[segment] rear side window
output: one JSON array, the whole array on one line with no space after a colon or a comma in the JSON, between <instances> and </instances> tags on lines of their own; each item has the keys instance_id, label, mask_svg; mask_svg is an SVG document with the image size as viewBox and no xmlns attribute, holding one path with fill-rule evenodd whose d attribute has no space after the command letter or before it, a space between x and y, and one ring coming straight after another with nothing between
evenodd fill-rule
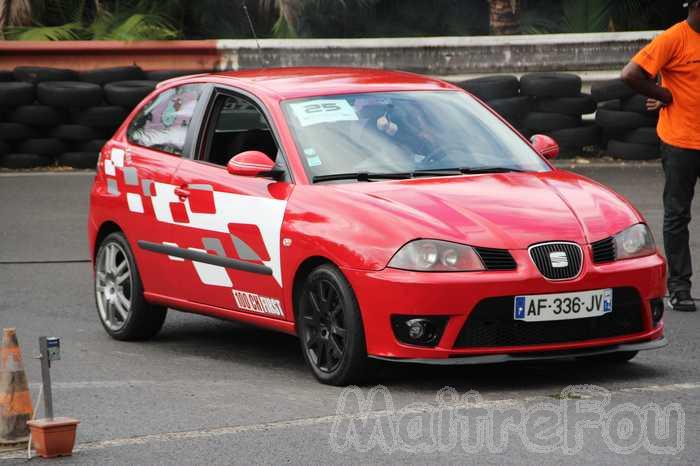
<instances>
[{"instance_id":1,"label":"rear side window","mask_svg":"<svg viewBox=\"0 0 700 466\"><path fill-rule=\"evenodd\" d=\"M143 107L132 121L127 131L127 138L130 143L180 156L182 155L186 141L188 129L198 101L204 88L203 84L187 84L164 91Z\"/></svg>"}]
</instances>

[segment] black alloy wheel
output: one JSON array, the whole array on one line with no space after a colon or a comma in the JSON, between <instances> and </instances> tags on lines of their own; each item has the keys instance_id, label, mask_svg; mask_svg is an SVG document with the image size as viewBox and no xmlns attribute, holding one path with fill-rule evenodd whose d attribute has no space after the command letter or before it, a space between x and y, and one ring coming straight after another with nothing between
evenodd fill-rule
<instances>
[{"instance_id":1,"label":"black alloy wheel","mask_svg":"<svg viewBox=\"0 0 700 466\"><path fill-rule=\"evenodd\" d=\"M330 265L322 265L311 272L301 290L298 299L297 328L305 358L317 378L323 383L334 385L346 385L357 381L364 370L367 357L363 330L358 307L354 294L347 281L338 269Z\"/></svg>"}]
</instances>

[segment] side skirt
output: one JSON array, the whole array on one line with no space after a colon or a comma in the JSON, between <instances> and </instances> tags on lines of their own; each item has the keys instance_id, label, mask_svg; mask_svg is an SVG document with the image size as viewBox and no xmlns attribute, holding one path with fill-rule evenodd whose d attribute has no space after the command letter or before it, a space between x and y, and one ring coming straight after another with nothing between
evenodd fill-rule
<instances>
[{"instance_id":1,"label":"side skirt","mask_svg":"<svg viewBox=\"0 0 700 466\"><path fill-rule=\"evenodd\" d=\"M278 331L292 335L296 335L295 324L291 322L254 314L197 303L150 292L144 292L144 296L147 301L152 303L166 306L177 310L215 317L227 320L238 321Z\"/></svg>"}]
</instances>

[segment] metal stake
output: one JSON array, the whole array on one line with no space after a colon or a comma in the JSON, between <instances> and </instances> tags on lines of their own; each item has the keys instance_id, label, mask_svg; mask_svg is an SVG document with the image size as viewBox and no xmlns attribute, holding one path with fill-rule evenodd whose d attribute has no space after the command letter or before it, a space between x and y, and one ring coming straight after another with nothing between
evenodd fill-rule
<instances>
[{"instance_id":1,"label":"metal stake","mask_svg":"<svg viewBox=\"0 0 700 466\"><path fill-rule=\"evenodd\" d=\"M51 385L50 368L51 364L48 352L47 337L42 335L39 340L41 367L45 417L51 420L54 418Z\"/></svg>"}]
</instances>

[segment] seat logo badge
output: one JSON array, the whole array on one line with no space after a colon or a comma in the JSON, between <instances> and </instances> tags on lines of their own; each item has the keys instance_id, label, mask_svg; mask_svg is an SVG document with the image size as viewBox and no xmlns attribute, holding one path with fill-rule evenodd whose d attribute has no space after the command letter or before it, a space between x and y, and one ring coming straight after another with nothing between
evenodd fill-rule
<instances>
[{"instance_id":1,"label":"seat logo badge","mask_svg":"<svg viewBox=\"0 0 700 466\"><path fill-rule=\"evenodd\" d=\"M565 252L553 252L549 253L551 264L553 268L564 268L569 266L568 258Z\"/></svg>"}]
</instances>

